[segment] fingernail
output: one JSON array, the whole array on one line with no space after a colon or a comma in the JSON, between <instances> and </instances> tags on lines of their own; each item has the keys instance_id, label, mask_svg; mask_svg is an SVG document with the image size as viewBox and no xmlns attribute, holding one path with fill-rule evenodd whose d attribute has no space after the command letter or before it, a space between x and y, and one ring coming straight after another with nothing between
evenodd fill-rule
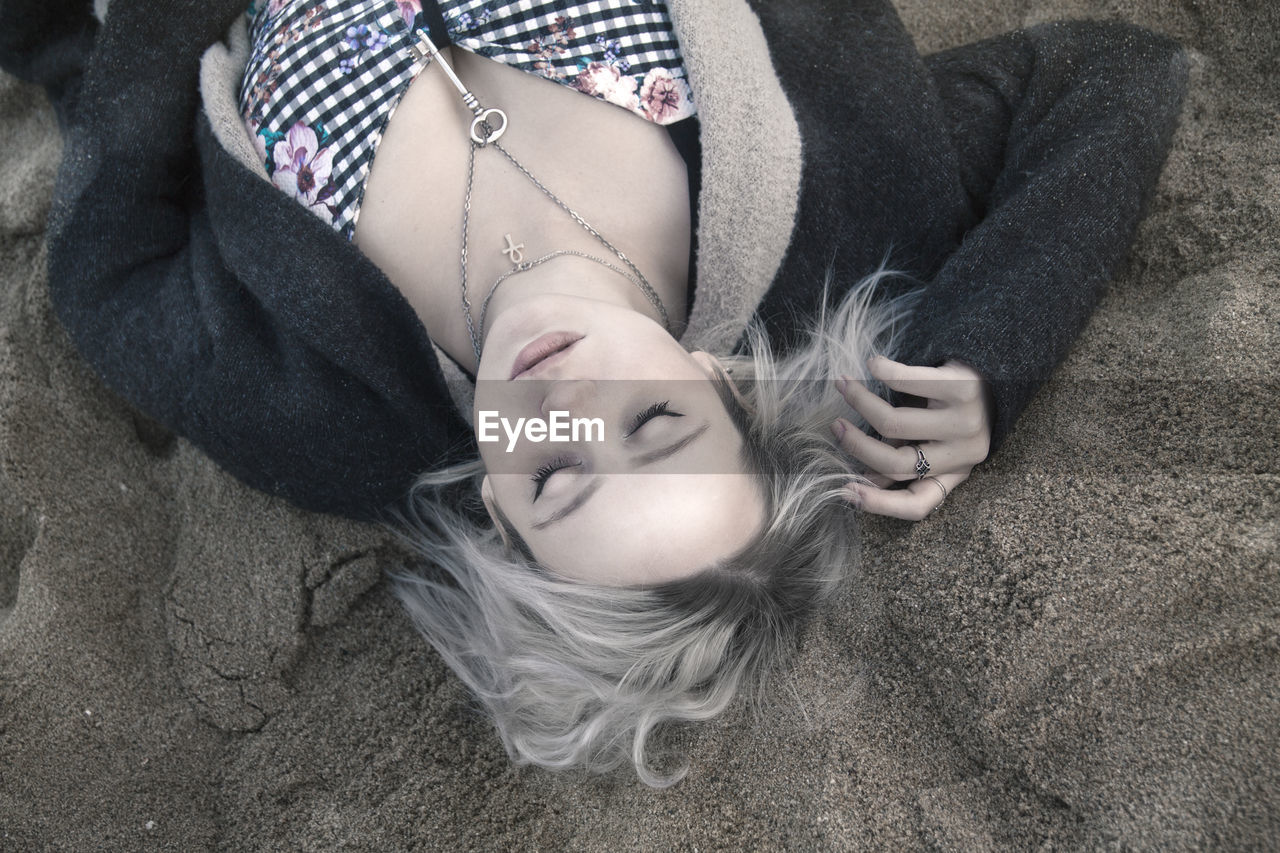
<instances>
[{"instance_id":1,"label":"fingernail","mask_svg":"<svg viewBox=\"0 0 1280 853\"><path fill-rule=\"evenodd\" d=\"M835 380L835 385L840 392L843 393L845 392L847 385L847 381L844 377L840 377Z\"/></svg>"},{"instance_id":2,"label":"fingernail","mask_svg":"<svg viewBox=\"0 0 1280 853\"><path fill-rule=\"evenodd\" d=\"M863 495L860 489L856 486L851 485L846 487L846 493L850 502L856 507L861 508L863 504Z\"/></svg>"},{"instance_id":3,"label":"fingernail","mask_svg":"<svg viewBox=\"0 0 1280 853\"><path fill-rule=\"evenodd\" d=\"M838 439L842 439L846 431L846 426L842 420L837 419L831 426L832 431Z\"/></svg>"}]
</instances>

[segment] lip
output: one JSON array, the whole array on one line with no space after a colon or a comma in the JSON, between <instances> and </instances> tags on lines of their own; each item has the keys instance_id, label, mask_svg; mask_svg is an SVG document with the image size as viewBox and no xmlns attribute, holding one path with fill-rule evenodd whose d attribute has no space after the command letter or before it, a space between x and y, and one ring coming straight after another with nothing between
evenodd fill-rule
<instances>
[{"instance_id":1,"label":"lip","mask_svg":"<svg viewBox=\"0 0 1280 853\"><path fill-rule=\"evenodd\" d=\"M544 334L525 346L517 355L512 368L510 379L515 379L551 362L555 361L585 336L577 333L561 331Z\"/></svg>"}]
</instances>

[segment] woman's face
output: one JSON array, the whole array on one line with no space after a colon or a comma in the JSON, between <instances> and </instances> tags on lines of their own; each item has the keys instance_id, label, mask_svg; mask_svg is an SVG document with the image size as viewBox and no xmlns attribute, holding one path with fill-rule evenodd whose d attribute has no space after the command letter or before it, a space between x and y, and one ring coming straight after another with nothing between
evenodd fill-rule
<instances>
[{"instance_id":1,"label":"woman's face","mask_svg":"<svg viewBox=\"0 0 1280 853\"><path fill-rule=\"evenodd\" d=\"M550 295L531 300L518 311L507 311L489 328L477 375L475 425L487 472L482 493L491 514L504 516L543 566L567 578L618 586L654 584L686 577L744 548L756 536L763 520L763 502L754 477L746 473L741 459L742 441L711 380L718 366L707 353L687 353L660 325L634 311L578 296Z\"/></svg>"}]
</instances>

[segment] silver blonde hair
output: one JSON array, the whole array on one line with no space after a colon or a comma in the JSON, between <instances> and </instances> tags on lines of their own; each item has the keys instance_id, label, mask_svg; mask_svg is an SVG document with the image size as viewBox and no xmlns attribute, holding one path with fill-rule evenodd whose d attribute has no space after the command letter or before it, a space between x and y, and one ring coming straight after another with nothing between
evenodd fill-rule
<instances>
[{"instance_id":1,"label":"silver blonde hair","mask_svg":"<svg viewBox=\"0 0 1280 853\"><path fill-rule=\"evenodd\" d=\"M785 356L776 356L758 324L748 329L744 354L721 359L732 379L717 382L719 393L743 438L746 467L757 475L766 507L764 528L752 544L688 579L646 588L597 586L560 578L538 566L526 549L507 547L484 513L478 489L484 468L477 462L422 477L403 517L403 534L423 560L419 570L395 573L395 590L419 630L466 685L494 723L514 762L603 772L629 761L643 782L663 788L681 779L687 767L664 775L651 767L646 748L653 730L663 722L705 720L720 714L738 694L758 701L770 676L781 668L810 614L843 584L857 560L857 521L841 491L851 478L851 461L835 444L829 428L838 415L861 423L830 382L839 375L868 380L867 359L876 352L893 352L912 297L878 298L886 271L859 282L833 310L824 309L804 343Z\"/></svg>"}]
</instances>

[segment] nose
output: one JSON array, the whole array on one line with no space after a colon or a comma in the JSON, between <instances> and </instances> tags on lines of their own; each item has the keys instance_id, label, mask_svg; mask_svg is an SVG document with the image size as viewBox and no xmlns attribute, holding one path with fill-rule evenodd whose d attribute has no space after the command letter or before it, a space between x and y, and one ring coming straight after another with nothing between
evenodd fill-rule
<instances>
[{"instance_id":1,"label":"nose","mask_svg":"<svg viewBox=\"0 0 1280 853\"><path fill-rule=\"evenodd\" d=\"M552 380L540 408L544 419L553 411L566 411L575 416L588 414L585 409L597 395L596 381L588 379L575 379L571 380Z\"/></svg>"}]
</instances>

